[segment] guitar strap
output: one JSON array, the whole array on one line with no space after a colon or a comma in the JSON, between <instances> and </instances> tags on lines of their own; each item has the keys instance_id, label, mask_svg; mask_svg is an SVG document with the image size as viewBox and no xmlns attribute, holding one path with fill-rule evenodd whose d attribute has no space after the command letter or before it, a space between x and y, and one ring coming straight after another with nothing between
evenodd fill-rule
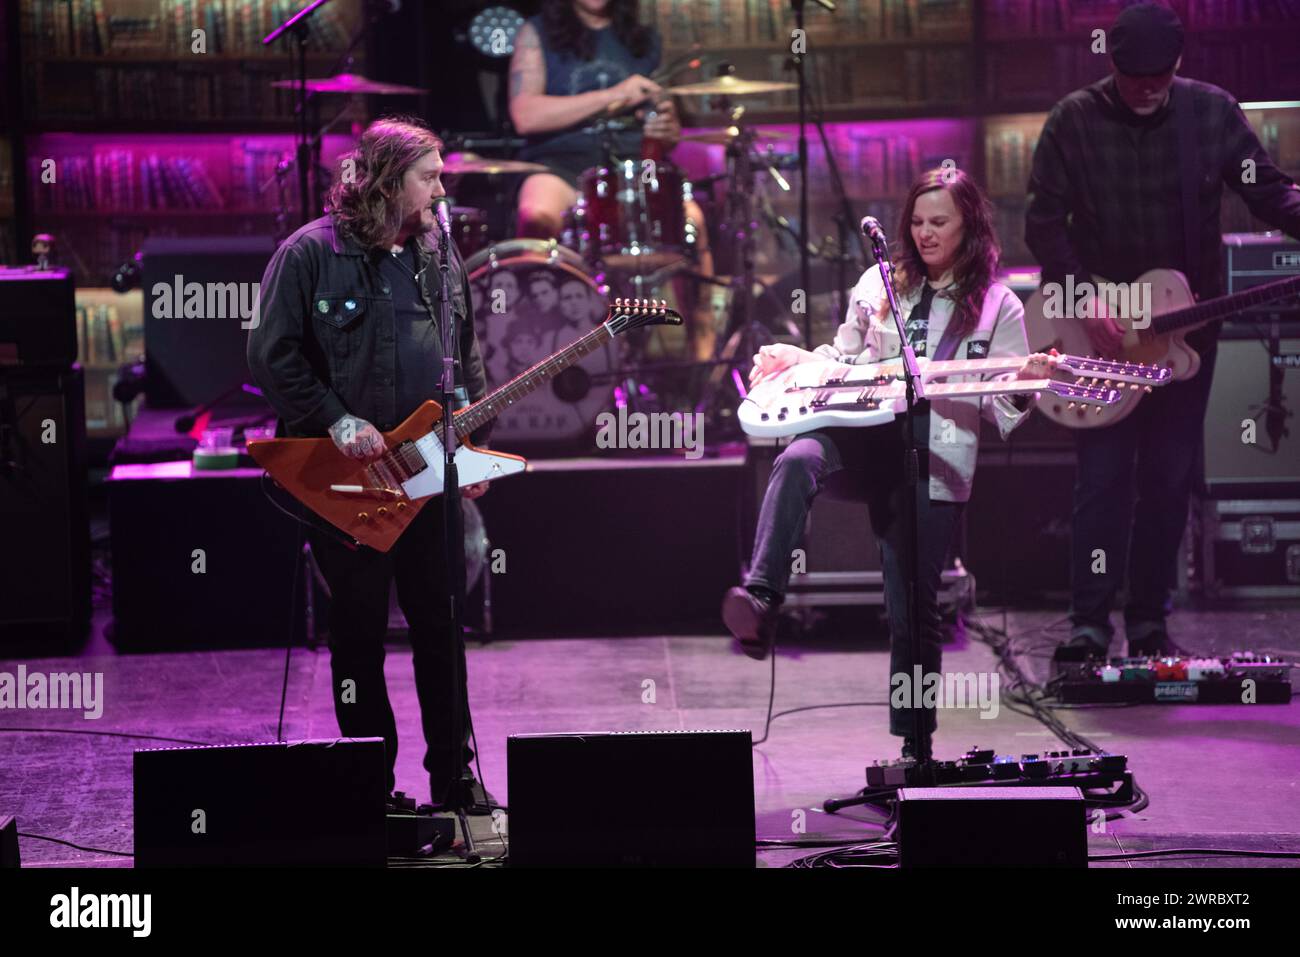
<instances>
[{"instance_id":1,"label":"guitar strap","mask_svg":"<svg viewBox=\"0 0 1300 957\"><path fill-rule=\"evenodd\" d=\"M1193 289L1198 287L1202 265L1199 254L1198 231L1199 221L1197 205L1197 188L1199 180L1199 152L1196 141L1195 119L1192 109L1192 91L1190 82L1175 79L1172 93L1178 142L1184 234L1184 270Z\"/></svg>"}]
</instances>

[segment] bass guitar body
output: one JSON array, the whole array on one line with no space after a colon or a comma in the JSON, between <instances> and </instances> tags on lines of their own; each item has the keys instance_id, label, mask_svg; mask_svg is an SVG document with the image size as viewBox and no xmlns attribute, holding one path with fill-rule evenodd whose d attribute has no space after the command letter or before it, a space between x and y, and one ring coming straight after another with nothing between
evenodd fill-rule
<instances>
[{"instance_id":1,"label":"bass guitar body","mask_svg":"<svg viewBox=\"0 0 1300 957\"><path fill-rule=\"evenodd\" d=\"M1108 310L1125 335L1117 358L1125 362L1169 369L1173 382L1192 378L1200 368L1200 356L1184 339L1191 326L1165 334L1156 334L1147 326L1156 317L1195 305L1195 299L1184 276L1175 270L1157 269L1144 273L1133 283L1110 283L1094 276L1093 288L1104 292L1108 287L1120 290L1116 300L1144 304L1149 311L1142 317L1124 309ZM1086 308L1071 283L1058 290L1037 289L1025 304L1025 324L1031 353L1054 350L1084 356L1094 349L1087 330ZM1131 414L1143 392L1127 389L1118 403L1097 410L1070 406L1069 402L1047 396L1036 405L1039 411L1058 424L1072 428L1098 428L1112 425Z\"/></svg>"}]
</instances>

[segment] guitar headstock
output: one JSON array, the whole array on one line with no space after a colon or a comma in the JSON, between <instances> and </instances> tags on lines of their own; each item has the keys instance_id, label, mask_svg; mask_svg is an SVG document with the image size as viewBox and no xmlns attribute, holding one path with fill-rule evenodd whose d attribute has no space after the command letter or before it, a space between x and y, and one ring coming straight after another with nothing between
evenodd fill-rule
<instances>
[{"instance_id":1,"label":"guitar headstock","mask_svg":"<svg viewBox=\"0 0 1300 957\"><path fill-rule=\"evenodd\" d=\"M1070 400L1069 409L1076 405L1091 405L1099 408L1118 403L1123 395L1123 391L1118 388L1071 383L1053 380L1046 389L1059 397Z\"/></svg>"},{"instance_id":2,"label":"guitar headstock","mask_svg":"<svg viewBox=\"0 0 1300 957\"><path fill-rule=\"evenodd\" d=\"M1065 355L1057 357L1057 369L1078 376L1077 384L1087 384L1087 380L1092 380L1091 385L1119 383L1127 384L1133 389L1163 385L1172 381L1172 370L1166 367L1099 358Z\"/></svg>"},{"instance_id":3,"label":"guitar headstock","mask_svg":"<svg viewBox=\"0 0 1300 957\"><path fill-rule=\"evenodd\" d=\"M681 325L683 320L680 314L667 306L666 301L662 300L634 298L616 298L609 308L605 321L615 335L639 328L657 325Z\"/></svg>"}]
</instances>

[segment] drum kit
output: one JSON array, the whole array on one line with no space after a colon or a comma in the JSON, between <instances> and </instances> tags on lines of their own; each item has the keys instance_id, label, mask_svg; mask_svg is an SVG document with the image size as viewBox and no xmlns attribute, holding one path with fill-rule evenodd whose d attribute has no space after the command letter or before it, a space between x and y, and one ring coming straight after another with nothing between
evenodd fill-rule
<instances>
[{"instance_id":1,"label":"drum kit","mask_svg":"<svg viewBox=\"0 0 1300 957\"><path fill-rule=\"evenodd\" d=\"M711 284L729 289L728 317L711 361L685 356L669 361L649 361L647 339L630 336L558 377L551 390L540 390L498 419L493 438L511 445L574 450L592 440L597 414L626 403L631 411L699 411L710 415L736 407L728 380L744 373L765 329L754 317L755 257L760 197L769 173L787 190L779 170L792 168L795 157L772 150L790 135L747 125L744 108L732 99L796 89L793 83L753 81L726 74L710 81L663 88L669 96L708 97L731 119L728 127L685 135L682 140L725 147L725 171L694 183L662 153L662 143L646 138L640 158L616 157L613 134L640 126L631 118L599 119L584 130L601 142L605 162L580 174L576 201L564 217L561 235L549 240L512 238L514 199L523 177L549 171L545 165L463 151L447 153L443 171L450 192L495 197L495 202L453 207L453 235L467 267L481 349L490 383L505 381L583 335L603 319L612 297L674 298L672 286ZM701 186L707 195L718 181L726 184L725 199L717 205L718 232L733 263L731 279L722 281L697 270L703 245L684 209ZM352 73L305 81L309 92L354 95L423 93L417 88L375 82ZM522 139L455 139L449 146L506 152L523 145ZM688 384L675 402L664 403L656 390L663 375ZM275 84L297 89L297 80Z\"/></svg>"}]
</instances>

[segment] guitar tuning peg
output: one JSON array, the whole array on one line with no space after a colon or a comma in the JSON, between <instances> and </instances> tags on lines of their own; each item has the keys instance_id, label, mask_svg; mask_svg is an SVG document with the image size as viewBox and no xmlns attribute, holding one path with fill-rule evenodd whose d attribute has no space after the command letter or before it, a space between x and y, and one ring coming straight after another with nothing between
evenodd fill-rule
<instances>
[{"instance_id":1,"label":"guitar tuning peg","mask_svg":"<svg viewBox=\"0 0 1300 957\"><path fill-rule=\"evenodd\" d=\"M1067 404L1067 411L1073 411L1077 404L1072 401Z\"/></svg>"},{"instance_id":2,"label":"guitar tuning peg","mask_svg":"<svg viewBox=\"0 0 1300 957\"><path fill-rule=\"evenodd\" d=\"M1150 386L1144 386L1143 391L1148 394L1152 392L1152 387Z\"/></svg>"}]
</instances>

